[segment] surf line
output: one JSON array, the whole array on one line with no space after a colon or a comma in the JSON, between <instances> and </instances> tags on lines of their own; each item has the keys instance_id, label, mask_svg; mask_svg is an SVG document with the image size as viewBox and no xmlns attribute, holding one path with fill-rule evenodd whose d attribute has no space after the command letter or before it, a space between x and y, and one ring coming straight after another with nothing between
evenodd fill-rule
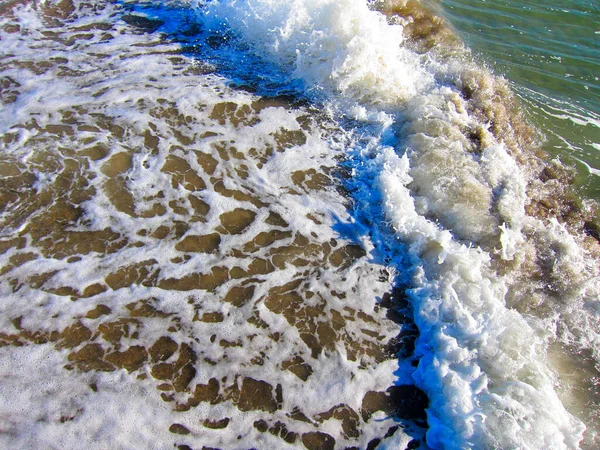
<instances>
[{"instance_id":1,"label":"surf line","mask_svg":"<svg viewBox=\"0 0 600 450\"><path fill-rule=\"evenodd\" d=\"M416 385L429 396L427 443L434 448L477 448L518 445L535 448L546 445L554 448L577 447L585 427L565 410L554 389L553 375L545 359L545 341L517 311L507 308L505 298L511 280L495 270L494 260L513 261L525 241L522 231L525 218L526 177L514 157L508 134L500 138L481 112L495 100L486 90L498 89L492 76L465 59L414 51L403 33L406 24L400 16L391 21L361 0L300 0L283 3L260 0L197 3L207 28L231 30L256 54L283 69L286 83L302 80L306 96L323 99L333 117L358 124L349 134L356 137L352 158L352 187L358 216L369 225L372 240L385 244L380 247L396 273L407 283L419 333L416 350L421 362L413 375ZM481 107L475 101L490 101Z\"/></svg>"}]
</instances>

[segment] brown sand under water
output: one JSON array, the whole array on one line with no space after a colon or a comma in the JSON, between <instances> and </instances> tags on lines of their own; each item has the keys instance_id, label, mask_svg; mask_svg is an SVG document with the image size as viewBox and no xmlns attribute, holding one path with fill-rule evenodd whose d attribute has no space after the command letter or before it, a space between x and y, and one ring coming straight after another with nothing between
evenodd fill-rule
<instances>
[{"instance_id":1,"label":"brown sand under water","mask_svg":"<svg viewBox=\"0 0 600 450\"><path fill-rule=\"evenodd\" d=\"M33 79L49 76L89 93L47 114L36 110L20 116L1 138L4 152L0 155L0 251L3 259L0 280L12 300L35 298L28 306L14 306L0 332L0 347L51 345L65 355L64 373L128 371L128 383L150 382L161 399L173 407L173 424L168 427L178 448L193 448L207 430L230 434L233 443L239 430L240 414L254 413L253 429L279 437L283 442L314 450L366 444L363 431L381 419L375 413L424 424L425 396L413 386L392 386L388 389L356 391L355 407L328 398L319 414L306 413L293 403L303 384L318 375L321 362L340 354L354 370L370 370L402 353L409 358L416 333L402 309L407 307L399 292L378 297L362 298L361 279L389 291L388 274L369 262L364 247L344 237L322 238L331 232L323 210L304 213L313 231L306 233L296 215L282 204L281 195L323 197L342 204L348 202L338 192L335 163L313 156L313 165L276 178L278 195L265 191L250 177L279 155L297 150L317 134L326 134L328 125L316 123L309 110L298 116L296 129L278 127L249 147L243 139L249 128L260 124L263 112L292 106L282 100L255 98L240 104L230 100L193 104L193 116L177 88L201 83L189 69L191 63L153 32L158 23L131 13L117 26L118 7L111 19L81 25L76 19L100 13L111 4L63 0L39 5L25 1L4 3L0 8L6 34L24 32L15 8L30 6L41 19L44 27L25 42L86 59L98 74L82 76L81 69L66 58L36 56L36 52L3 55L0 70L17 67ZM104 83L104 78L121 70L111 59L161 59L161 70L172 79L135 79L152 97L135 93L136 85ZM18 103L25 88L11 76L0 76L3 106ZM112 41L129 32L141 41L116 56L93 44ZM133 100L119 104L136 119L107 112L105 100L131 87ZM369 449L399 430L391 418L370 431ZM177 416L206 405L193 425ZM47 301L61 305L58 313L41 321ZM225 404L236 413L223 417L209 413L213 407ZM171 306L173 302L187 307L181 311ZM67 425L76 417L63 417ZM100 221L91 211L102 212Z\"/></svg>"}]
</instances>

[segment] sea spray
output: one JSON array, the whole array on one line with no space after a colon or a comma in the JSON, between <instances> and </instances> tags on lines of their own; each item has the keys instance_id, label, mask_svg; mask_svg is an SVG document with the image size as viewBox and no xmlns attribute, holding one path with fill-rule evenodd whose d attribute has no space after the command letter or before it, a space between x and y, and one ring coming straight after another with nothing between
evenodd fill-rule
<instances>
[{"instance_id":1,"label":"sea spray","mask_svg":"<svg viewBox=\"0 0 600 450\"><path fill-rule=\"evenodd\" d=\"M256 55L268 52L269 60L278 63L291 79L298 79L304 82L308 91L324 91L326 95L335 95L340 99L347 99L365 105L396 105L400 102L415 95L432 82L430 74L423 70L419 63L420 57L406 48L401 25L387 25L385 17L370 10L368 4L362 1L346 0L342 2L321 1L309 2L297 1L286 3L275 1L253 2L244 1L222 2L196 2L202 10L202 17L208 26L219 28L224 24L236 32Z\"/></svg>"},{"instance_id":2,"label":"sea spray","mask_svg":"<svg viewBox=\"0 0 600 450\"><path fill-rule=\"evenodd\" d=\"M503 448L516 445L521 448L560 447L576 448L584 428L565 411L553 390L553 377L543 363L544 343L517 312L505 308L503 301L507 284L489 268L489 257L480 250L455 242L448 231L439 230L436 226L415 213L411 198L405 185L409 183L407 160L389 154L380 181L386 213L399 236L410 243L409 252L416 257L414 287L410 294L416 311L415 319L421 333L416 350L423 356L414 377L430 396L428 444L435 448ZM523 433L524 425L528 431Z\"/></svg>"}]
</instances>

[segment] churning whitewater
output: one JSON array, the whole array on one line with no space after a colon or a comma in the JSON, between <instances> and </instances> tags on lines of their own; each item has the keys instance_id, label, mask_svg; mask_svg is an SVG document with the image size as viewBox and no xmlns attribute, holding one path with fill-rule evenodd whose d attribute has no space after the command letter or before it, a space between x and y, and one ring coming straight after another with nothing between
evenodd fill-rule
<instances>
[{"instance_id":1,"label":"churning whitewater","mask_svg":"<svg viewBox=\"0 0 600 450\"><path fill-rule=\"evenodd\" d=\"M0 446L27 448L151 448L464 449L594 449L600 444L598 421L600 414L600 276L597 207L574 196L570 170L540 151L541 133L531 126L506 82L478 64L446 22L416 0L210 0L135 1L27 0L0 4L0 107L0 200Z\"/></svg>"},{"instance_id":2,"label":"churning whitewater","mask_svg":"<svg viewBox=\"0 0 600 450\"><path fill-rule=\"evenodd\" d=\"M526 213L527 193L542 162L532 161L535 142L518 128L520 118L505 83L476 67L462 47L444 48L445 42L437 42L425 53L407 38L404 28L416 25L414 17L399 14L412 2L369 4L362 1L250 1L212 2L198 6L208 27L229 29L256 54L281 67L290 82L301 80L307 96L323 102L351 136L352 174L357 214L368 223L401 281L407 285L420 335L416 350L420 360L413 380L429 396L427 444L433 448L577 448L586 427L564 408L555 390L557 381L547 361L548 343L555 338L556 321L562 322L570 338L585 345L597 345L597 266L554 219L542 220ZM530 265L547 249L555 247L554 276L567 286L558 293L545 293ZM551 317L538 317L524 305L527 315L518 313L522 304L549 302L552 294L562 297ZM581 317L573 317L572 307L587 302L596 305L590 312L580 311Z\"/></svg>"}]
</instances>

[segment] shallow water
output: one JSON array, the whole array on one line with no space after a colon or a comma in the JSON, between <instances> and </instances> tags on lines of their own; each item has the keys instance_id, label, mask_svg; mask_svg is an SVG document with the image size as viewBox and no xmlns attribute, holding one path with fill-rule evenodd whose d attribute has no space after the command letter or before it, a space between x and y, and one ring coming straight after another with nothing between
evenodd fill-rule
<instances>
[{"instance_id":1,"label":"shallow water","mask_svg":"<svg viewBox=\"0 0 600 450\"><path fill-rule=\"evenodd\" d=\"M8 448L98 448L311 448L595 448L597 441L600 311L598 296L599 221L573 192L570 171L548 157L508 83L480 67L447 23L416 2L376 3L324 0L216 2L95 2L5 2L0 14L2 106L0 304L0 442Z\"/></svg>"}]
</instances>

